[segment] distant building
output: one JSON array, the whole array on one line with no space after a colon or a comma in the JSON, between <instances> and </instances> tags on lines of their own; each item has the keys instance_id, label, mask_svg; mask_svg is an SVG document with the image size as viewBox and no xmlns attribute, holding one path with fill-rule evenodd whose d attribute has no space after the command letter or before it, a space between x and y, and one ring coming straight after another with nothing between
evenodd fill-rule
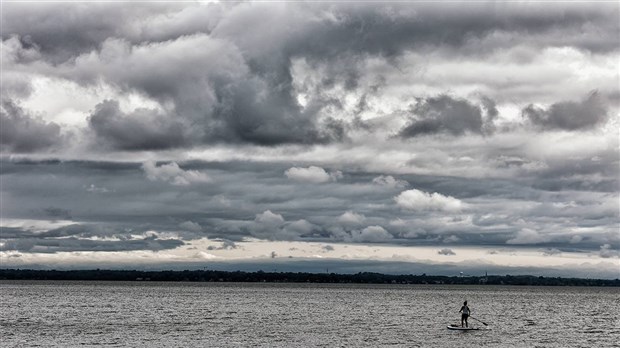
<instances>
[{"instance_id":1,"label":"distant building","mask_svg":"<svg viewBox=\"0 0 620 348\"><path fill-rule=\"evenodd\" d=\"M488 276L487 272L485 272L485 276L480 278L479 280L479 284L487 284L488 282Z\"/></svg>"}]
</instances>

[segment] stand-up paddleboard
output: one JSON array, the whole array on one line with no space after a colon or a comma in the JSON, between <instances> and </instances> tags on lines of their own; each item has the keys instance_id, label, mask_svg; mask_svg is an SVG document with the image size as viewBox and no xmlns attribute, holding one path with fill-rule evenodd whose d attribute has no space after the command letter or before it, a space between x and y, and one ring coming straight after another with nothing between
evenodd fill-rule
<instances>
[{"instance_id":1,"label":"stand-up paddleboard","mask_svg":"<svg viewBox=\"0 0 620 348\"><path fill-rule=\"evenodd\" d=\"M446 327L448 328L446 329L453 330L468 331L473 330L477 330L480 328L467 327L463 327L455 325L450 325Z\"/></svg>"}]
</instances>

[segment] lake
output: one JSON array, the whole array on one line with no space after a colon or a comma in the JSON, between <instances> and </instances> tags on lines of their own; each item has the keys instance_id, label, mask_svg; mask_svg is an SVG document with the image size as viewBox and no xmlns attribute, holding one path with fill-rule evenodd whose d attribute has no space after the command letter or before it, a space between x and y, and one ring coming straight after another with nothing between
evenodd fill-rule
<instances>
[{"instance_id":1,"label":"lake","mask_svg":"<svg viewBox=\"0 0 620 348\"><path fill-rule=\"evenodd\" d=\"M0 281L0 336L3 347L57 346L207 347L514 347L618 347L620 340L620 288L422 285L298 284L244 283L180 283L122 282ZM488 327L470 318L470 324L481 328L477 331L461 332L447 330L446 325L460 322L459 310L464 300L468 301L473 317L485 322Z\"/></svg>"}]
</instances>

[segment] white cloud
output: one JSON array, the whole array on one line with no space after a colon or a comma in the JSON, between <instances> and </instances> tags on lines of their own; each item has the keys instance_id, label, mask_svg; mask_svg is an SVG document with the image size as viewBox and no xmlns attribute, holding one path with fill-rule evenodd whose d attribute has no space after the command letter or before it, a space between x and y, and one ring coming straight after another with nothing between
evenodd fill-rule
<instances>
[{"instance_id":1,"label":"white cloud","mask_svg":"<svg viewBox=\"0 0 620 348\"><path fill-rule=\"evenodd\" d=\"M437 193L429 193L415 189L411 189L403 192L394 198L399 207L410 210L435 211L442 211L455 212L460 211L464 204L459 200L453 197L444 195Z\"/></svg>"},{"instance_id":2,"label":"white cloud","mask_svg":"<svg viewBox=\"0 0 620 348\"><path fill-rule=\"evenodd\" d=\"M207 260L211 259L215 259L218 257L214 255L203 251L199 251L193 255L193 258L198 259L207 259Z\"/></svg>"},{"instance_id":3,"label":"white cloud","mask_svg":"<svg viewBox=\"0 0 620 348\"><path fill-rule=\"evenodd\" d=\"M351 231L351 241L356 242L383 242L391 240L394 237L381 226L369 226L360 231Z\"/></svg>"},{"instance_id":4,"label":"white cloud","mask_svg":"<svg viewBox=\"0 0 620 348\"><path fill-rule=\"evenodd\" d=\"M176 162L171 162L171 163L158 166L153 161L143 162L142 168L150 181L162 181L167 182L173 185L184 186L196 183L207 183L212 181L207 174L193 170L188 170L186 171L180 168Z\"/></svg>"},{"instance_id":5,"label":"white cloud","mask_svg":"<svg viewBox=\"0 0 620 348\"><path fill-rule=\"evenodd\" d=\"M361 224L365 221L366 217L362 214L358 214L353 212L354 211L347 211L340 216L339 215L338 221L343 224L348 225L357 225Z\"/></svg>"},{"instance_id":6,"label":"white cloud","mask_svg":"<svg viewBox=\"0 0 620 348\"><path fill-rule=\"evenodd\" d=\"M266 211L260 214L256 214L255 222L261 225L268 227L278 227L282 225L285 221L282 215L274 213L269 210Z\"/></svg>"},{"instance_id":7,"label":"white cloud","mask_svg":"<svg viewBox=\"0 0 620 348\"><path fill-rule=\"evenodd\" d=\"M294 240L299 238L303 234L310 232L315 226L303 219L289 223L281 215L268 210L256 215L254 223L250 228L250 233L255 237L263 239L278 240Z\"/></svg>"},{"instance_id":8,"label":"white cloud","mask_svg":"<svg viewBox=\"0 0 620 348\"><path fill-rule=\"evenodd\" d=\"M523 228L518 232L514 238L510 239L505 243L510 244L534 244L546 242L550 239L544 237L540 233L535 230L527 228Z\"/></svg>"},{"instance_id":9,"label":"white cloud","mask_svg":"<svg viewBox=\"0 0 620 348\"><path fill-rule=\"evenodd\" d=\"M318 227L316 226L304 219L301 219L290 223L286 225L284 229L288 232L294 233L299 235L306 234L312 232L313 228L314 229Z\"/></svg>"},{"instance_id":10,"label":"white cloud","mask_svg":"<svg viewBox=\"0 0 620 348\"><path fill-rule=\"evenodd\" d=\"M328 173L323 168L315 166L311 166L306 168L302 167L292 167L285 171L285 174L289 179L300 182L323 183L330 181L336 181L344 176L341 171L336 171Z\"/></svg>"},{"instance_id":11,"label":"white cloud","mask_svg":"<svg viewBox=\"0 0 620 348\"><path fill-rule=\"evenodd\" d=\"M408 186L409 184L408 182L404 180L400 180L396 179L392 176L386 176L382 175L377 177L376 177L372 180L373 184L374 184L391 188L404 188Z\"/></svg>"}]
</instances>

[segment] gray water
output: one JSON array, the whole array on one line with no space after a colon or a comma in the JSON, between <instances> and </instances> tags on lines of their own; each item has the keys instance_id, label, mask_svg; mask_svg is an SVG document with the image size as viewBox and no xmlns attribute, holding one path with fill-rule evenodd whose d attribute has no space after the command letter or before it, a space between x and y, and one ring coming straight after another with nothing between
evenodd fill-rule
<instances>
[{"instance_id":1,"label":"gray water","mask_svg":"<svg viewBox=\"0 0 620 348\"><path fill-rule=\"evenodd\" d=\"M42 346L51 347L97 346L158 347L500 347L620 347L620 288L533 287L467 286L281 284L113 282L1 281L0 285L0 344L4 347L23 347ZM470 324L480 327L479 331L460 332L447 330L446 325L460 321L458 310L466 298L474 316L489 326L470 319Z\"/></svg>"}]
</instances>

